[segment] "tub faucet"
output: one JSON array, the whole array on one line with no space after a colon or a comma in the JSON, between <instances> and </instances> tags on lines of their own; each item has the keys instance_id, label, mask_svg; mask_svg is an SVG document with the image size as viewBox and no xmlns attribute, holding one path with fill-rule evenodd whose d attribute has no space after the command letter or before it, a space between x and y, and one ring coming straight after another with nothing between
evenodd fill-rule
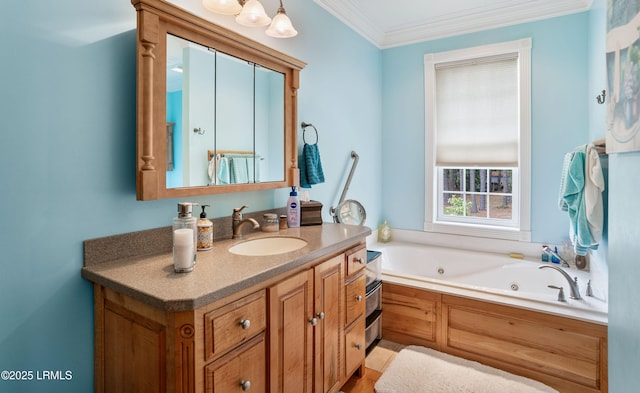
<instances>
[{"instance_id":1,"label":"tub faucet","mask_svg":"<svg viewBox=\"0 0 640 393\"><path fill-rule=\"evenodd\" d=\"M549 268L556 270L562 274L565 278L569 284L570 290L570 298L578 300L581 300L582 298L579 291L579 285L578 287L577 276L573 279L562 269L559 267L551 265L541 265L538 269Z\"/></svg>"},{"instance_id":2,"label":"tub faucet","mask_svg":"<svg viewBox=\"0 0 640 393\"><path fill-rule=\"evenodd\" d=\"M564 267L570 267L570 266L567 261L563 258L556 252L552 250L547 245L543 245L542 247L544 252L553 256L557 257L561 262L561 266Z\"/></svg>"},{"instance_id":3,"label":"tub faucet","mask_svg":"<svg viewBox=\"0 0 640 393\"><path fill-rule=\"evenodd\" d=\"M254 230L260 227L259 223L255 219L251 218L243 219L242 210L248 207L247 205L243 205L242 207L233 209L232 220L232 239L243 239L242 231L243 227L248 223L252 223Z\"/></svg>"}]
</instances>

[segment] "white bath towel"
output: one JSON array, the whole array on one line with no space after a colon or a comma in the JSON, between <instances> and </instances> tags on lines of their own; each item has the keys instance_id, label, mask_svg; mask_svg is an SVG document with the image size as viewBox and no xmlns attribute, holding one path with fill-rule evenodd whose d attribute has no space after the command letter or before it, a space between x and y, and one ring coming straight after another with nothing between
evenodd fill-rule
<instances>
[{"instance_id":1,"label":"white bath towel","mask_svg":"<svg viewBox=\"0 0 640 393\"><path fill-rule=\"evenodd\" d=\"M498 369L423 347L415 346L408 346L399 353L385 371L375 385L375 393L517 393L558 393L557 391L537 381L514 375Z\"/></svg>"},{"instance_id":2,"label":"white bath towel","mask_svg":"<svg viewBox=\"0 0 640 393\"><path fill-rule=\"evenodd\" d=\"M599 243L602 239L603 223L604 218L602 193L604 192L605 186L604 178L599 155L593 144L588 144L586 151L586 158L584 199L586 216L592 236L595 242Z\"/></svg>"}]
</instances>

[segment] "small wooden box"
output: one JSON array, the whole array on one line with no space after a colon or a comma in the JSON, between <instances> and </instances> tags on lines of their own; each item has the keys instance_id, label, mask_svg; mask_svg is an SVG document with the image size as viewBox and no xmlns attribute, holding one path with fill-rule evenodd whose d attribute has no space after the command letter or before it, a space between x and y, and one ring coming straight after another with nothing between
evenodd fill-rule
<instances>
[{"instance_id":1,"label":"small wooden box","mask_svg":"<svg viewBox=\"0 0 640 393\"><path fill-rule=\"evenodd\" d=\"M316 225L322 225L322 203L314 200L306 202L304 201L301 202L301 226Z\"/></svg>"}]
</instances>

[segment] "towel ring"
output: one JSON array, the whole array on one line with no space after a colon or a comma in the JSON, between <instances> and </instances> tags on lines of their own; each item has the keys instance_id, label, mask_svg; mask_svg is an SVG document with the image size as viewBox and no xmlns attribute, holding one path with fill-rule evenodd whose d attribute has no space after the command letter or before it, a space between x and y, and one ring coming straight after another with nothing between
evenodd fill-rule
<instances>
[{"instance_id":1,"label":"towel ring","mask_svg":"<svg viewBox=\"0 0 640 393\"><path fill-rule=\"evenodd\" d=\"M319 139L318 134L318 132L315 126L312 124L304 122L303 123L302 121L301 126L303 129L303 141L306 145L307 143L305 138L306 134L306 127L311 127L314 129L316 136L316 140L315 144L317 144Z\"/></svg>"}]
</instances>

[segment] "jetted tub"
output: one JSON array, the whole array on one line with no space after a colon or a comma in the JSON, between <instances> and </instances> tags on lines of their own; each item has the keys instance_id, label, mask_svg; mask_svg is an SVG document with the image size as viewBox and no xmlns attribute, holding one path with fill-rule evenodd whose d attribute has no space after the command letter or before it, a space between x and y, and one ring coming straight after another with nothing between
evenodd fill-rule
<instances>
[{"instance_id":1,"label":"jetted tub","mask_svg":"<svg viewBox=\"0 0 640 393\"><path fill-rule=\"evenodd\" d=\"M586 296L587 283L591 278L589 272L566 268L565 270L572 278L577 276L582 300L571 299L569 284L560 273L552 269L538 269L544 264L560 267L560 264L546 263L525 259L515 259L506 255L455 249L419 244L393 241L385 244L379 243L369 244L368 249L382 252L382 281L415 287L529 309L606 325L608 308L603 296L596 287L592 288L594 296L590 297ZM567 302L558 302L558 290L550 288L547 285L562 286L564 290Z\"/></svg>"}]
</instances>

